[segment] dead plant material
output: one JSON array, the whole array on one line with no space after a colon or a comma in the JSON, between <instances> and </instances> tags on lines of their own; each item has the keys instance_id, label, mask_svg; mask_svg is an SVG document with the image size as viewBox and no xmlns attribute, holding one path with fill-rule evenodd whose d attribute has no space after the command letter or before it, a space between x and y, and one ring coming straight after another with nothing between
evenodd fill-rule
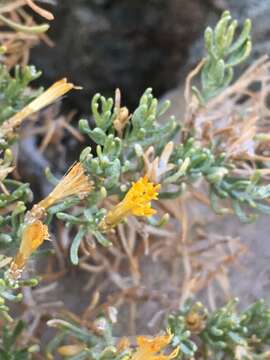
<instances>
[{"instance_id":1,"label":"dead plant material","mask_svg":"<svg viewBox=\"0 0 270 360\"><path fill-rule=\"evenodd\" d=\"M0 6L0 41L1 45L5 50L4 54L2 57L8 69L13 68L16 64L27 65L31 48L36 45L41 41L46 42L49 46L53 46L53 42L43 33L50 27L46 24L40 25L36 23L31 15L28 11L29 9L49 21L53 20L54 18L53 14L37 4L32 0L16 0L14 1L10 1Z\"/></svg>"}]
</instances>

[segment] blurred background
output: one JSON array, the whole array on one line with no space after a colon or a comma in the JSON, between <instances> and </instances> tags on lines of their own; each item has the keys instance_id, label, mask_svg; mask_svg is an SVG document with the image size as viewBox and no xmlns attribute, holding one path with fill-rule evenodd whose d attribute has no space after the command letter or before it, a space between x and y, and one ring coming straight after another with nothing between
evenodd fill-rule
<instances>
[{"instance_id":1,"label":"blurred background","mask_svg":"<svg viewBox=\"0 0 270 360\"><path fill-rule=\"evenodd\" d=\"M161 96L182 82L190 69L203 56L203 33L206 25L213 25L217 20L221 12L225 9L229 9L240 22L247 17L251 18L254 24L253 37L253 58L262 53L269 53L270 44L269 33L270 1L265 0L84 0L47 0L51 5L46 5L55 15L55 19L51 24L49 35L56 45L50 48L43 42L33 50L31 62L43 71L42 83L48 85L57 79L66 76L75 83L84 87L83 94L78 92L68 97L69 105L78 109L80 113L89 113L90 100L94 93L99 92L105 95L113 96L116 86L122 90L124 103L129 107L134 107L143 91L149 86L153 87L155 95Z\"/></svg>"}]
</instances>

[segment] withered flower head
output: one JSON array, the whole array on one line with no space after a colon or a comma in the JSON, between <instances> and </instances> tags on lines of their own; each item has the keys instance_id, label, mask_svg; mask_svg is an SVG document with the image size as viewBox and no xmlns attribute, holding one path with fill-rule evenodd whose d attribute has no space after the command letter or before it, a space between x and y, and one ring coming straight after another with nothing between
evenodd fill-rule
<instances>
[{"instance_id":1,"label":"withered flower head","mask_svg":"<svg viewBox=\"0 0 270 360\"><path fill-rule=\"evenodd\" d=\"M4 123L0 128L1 136L5 136L10 133L11 133L30 115L49 105L68 92L75 86L71 83L68 83L66 78L60 80L55 83L49 88L34 100L26 106L20 111L6 121Z\"/></svg>"},{"instance_id":2,"label":"withered flower head","mask_svg":"<svg viewBox=\"0 0 270 360\"><path fill-rule=\"evenodd\" d=\"M37 206L46 209L51 206L63 199L64 199L70 196L76 195L82 198L86 197L93 188L92 182L90 181L88 177L85 173L83 166L80 162L76 162L70 169L67 173L59 182L53 190L47 197L37 204Z\"/></svg>"},{"instance_id":3,"label":"withered flower head","mask_svg":"<svg viewBox=\"0 0 270 360\"><path fill-rule=\"evenodd\" d=\"M160 156L161 157L156 157L153 159L154 152L154 148L155 147L151 146L147 149L143 155L143 158L145 166L146 175L148 176L149 180L155 183L160 183L163 175L171 170L176 166L173 164L169 163L170 158L172 154L174 145L172 141L168 142L170 143L167 143L162 152Z\"/></svg>"}]
</instances>

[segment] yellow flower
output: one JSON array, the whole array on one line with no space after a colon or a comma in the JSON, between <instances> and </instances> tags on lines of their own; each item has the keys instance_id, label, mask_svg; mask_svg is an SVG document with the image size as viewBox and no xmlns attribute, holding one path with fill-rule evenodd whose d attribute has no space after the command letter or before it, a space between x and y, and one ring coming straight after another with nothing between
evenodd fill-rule
<instances>
[{"instance_id":1,"label":"yellow flower","mask_svg":"<svg viewBox=\"0 0 270 360\"><path fill-rule=\"evenodd\" d=\"M115 226L121 222L125 218L130 215L139 216L145 216L149 217L157 212L151 208L151 200L156 200L158 197L158 192L160 185L156 185L150 182L146 176L142 177L135 183L133 183L131 188L127 193L124 199L111 210L108 213L102 221L100 227L103 231L111 228Z\"/></svg>"},{"instance_id":2,"label":"yellow flower","mask_svg":"<svg viewBox=\"0 0 270 360\"><path fill-rule=\"evenodd\" d=\"M55 83L48 89L34 100L17 113L12 117L6 121L4 123L0 128L1 136L5 136L13 132L13 130L20 126L23 121L30 115L49 105L62 96L71 90L75 86L71 83L68 83L65 78L60 80Z\"/></svg>"},{"instance_id":3,"label":"yellow flower","mask_svg":"<svg viewBox=\"0 0 270 360\"><path fill-rule=\"evenodd\" d=\"M39 220L32 223L27 224L22 234L22 238L19 250L11 264L9 271L9 277L14 280L19 278L22 272L27 261L35 250L47 239L49 238L48 227Z\"/></svg>"},{"instance_id":4,"label":"yellow flower","mask_svg":"<svg viewBox=\"0 0 270 360\"><path fill-rule=\"evenodd\" d=\"M12 262L8 274L9 278L15 280L19 278L27 261L32 254L48 237L48 230L47 226L43 224L41 220L44 216L47 208L53 205L62 199L73 195L77 195L81 198L85 197L92 189L92 184L85 173L82 164L76 163L60 181L51 193L44 199L33 207L25 216L25 227L22 235L22 239L19 251Z\"/></svg>"},{"instance_id":5,"label":"yellow flower","mask_svg":"<svg viewBox=\"0 0 270 360\"><path fill-rule=\"evenodd\" d=\"M36 207L46 209L61 200L67 197L75 195L80 196L78 197L83 198L87 196L92 189L92 184L88 177L85 173L84 168L80 162L74 164L63 178L59 182L52 192L44 199L38 203Z\"/></svg>"},{"instance_id":6,"label":"yellow flower","mask_svg":"<svg viewBox=\"0 0 270 360\"><path fill-rule=\"evenodd\" d=\"M49 238L48 228L46 224L45 226L40 220L38 220L33 223L27 225L24 230L22 235L22 239L19 250L25 259L28 259L32 254L44 241L44 240Z\"/></svg>"},{"instance_id":7,"label":"yellow flower","mask_svg":"<svg viewBox=\"0 0 270 360\"><path fill-rule=\"evenodd\" d=\"M172 335L168 334L168 335L159 336L152 338L148 338L141 336L137 338L137 344L138 346L136 350L132 355L131 360L167 360L175 358L178 354L179 350L177 347L174 351L167 355L161 352L167 346L171 343Z\"/></svg>"}]
</instances>

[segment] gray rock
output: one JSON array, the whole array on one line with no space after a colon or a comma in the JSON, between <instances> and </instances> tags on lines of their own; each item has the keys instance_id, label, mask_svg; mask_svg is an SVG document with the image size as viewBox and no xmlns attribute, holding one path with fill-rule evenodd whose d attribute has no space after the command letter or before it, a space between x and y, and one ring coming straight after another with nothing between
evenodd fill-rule
<instances>
[{"instance_id":1,"label":"gray rock","mask_svg":"<svg viewBox=\"0 0 270 360\"><path fill-rule=\"evenodd\" d=\"M180 69L186 63L189 48L198 34L202 32L207 13L208 4L199 0L128 0L98 0L58 0L58 6L53 10L56 19L49 34L56 44L55 48L49 49L44 45L38 47L33 51L32 62L44 71L44 78L49 83L62 76L68 76L73 82L84 87L84 96L77 92L71 99L75 100L75 105L88 112L89 108L90 97L96 92L101 92L106 95L112 95L116 87L121 87L125 102L129 105L135 105L139 97L146 87L153 87L156 94L160 95L177 84L181 75Z\"/></svg>"}]
</instances>

